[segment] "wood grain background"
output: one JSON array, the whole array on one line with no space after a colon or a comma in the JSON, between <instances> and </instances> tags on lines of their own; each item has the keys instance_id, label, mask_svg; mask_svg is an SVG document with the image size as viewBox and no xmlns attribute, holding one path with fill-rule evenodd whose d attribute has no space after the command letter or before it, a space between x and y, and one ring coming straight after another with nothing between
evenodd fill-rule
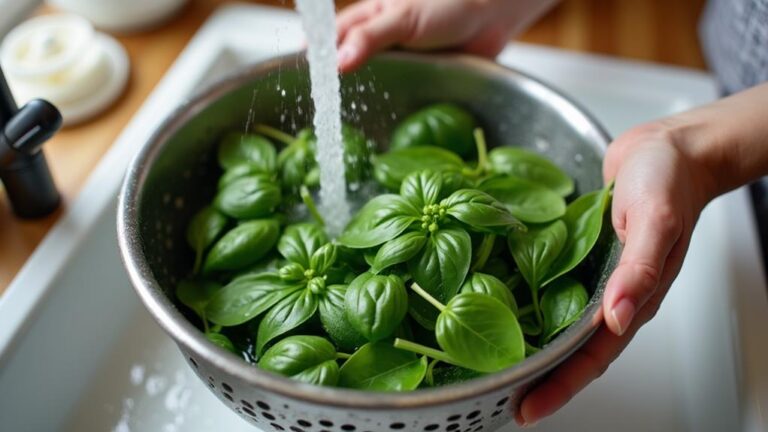
<instances>
[{"instance_id":1,"label":"wood grain background","mask_svg":"<svg viewBox=\"0 0 768 432\"><path fill-rule=\"evenodd\" d=\"M526 42L548 45L573 50L696 68L705 68L697 40L697 23L705 0L565 0L519 38ZM77 194L93 168L125 126L195 32L216 7L231 1L225 0L193 0L180 14L161 28L139 34L117 37L127 48L133 64L130 86L119 101L107 112L91 122L62 131L46 145L46 154L57 183L63 194L66 206ZM0 187L0 294L4 290L64 210L41 220L21 221L13 216ZM252 2L291 8L291 2L277 0ZM341 7L352 2L341 0L336 2ZM48 8L39 13L49 13Z\"/></svg>"}]
</instances>

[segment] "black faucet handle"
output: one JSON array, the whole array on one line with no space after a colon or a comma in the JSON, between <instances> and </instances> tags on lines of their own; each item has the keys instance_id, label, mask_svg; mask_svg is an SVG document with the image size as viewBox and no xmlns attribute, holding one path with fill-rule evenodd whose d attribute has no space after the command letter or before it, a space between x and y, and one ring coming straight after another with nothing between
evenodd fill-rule
<instances>
[{"instance_id":1,"label":"black faucet handle","mask_svg":"<svg viewBox=\"0 0 768 432\"><path fill-rule=\"evenodd\" d=\"M18 152L28 155L35 155L42 146L62 125L62 116L55 106L44 100L35 99L23 106L6 124L2 132L8 145Z\"/></svg>"}]
</instances>

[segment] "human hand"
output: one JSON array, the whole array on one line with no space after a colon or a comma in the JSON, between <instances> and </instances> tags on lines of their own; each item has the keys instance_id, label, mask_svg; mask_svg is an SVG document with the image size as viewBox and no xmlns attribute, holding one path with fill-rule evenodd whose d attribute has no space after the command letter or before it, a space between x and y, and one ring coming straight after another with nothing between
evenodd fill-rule
<instances>
[{"instance_id":1,"label":"human hand","mask_svg":"<svg viewBox=\"0 0 768 432\"><path fill-rule=\"evenodd\" d=\"M702 209L715 194L716 187L710 172L689 153L677 134L663 121L634 129L615 140L608 149L604 165L604 176L607 181L615 179L614 197L612 207L612 223L620 240L624 246L620 261L607 284L602 307L602 325L593 337L524 398L517 413L517 422L522 425L531 425L559 409L590 382L601 376L627 345L639 328L653 318L682 264L694 226Z\"/></svg>"},{"instance_id":2,"label":"human hand","mask_svg":"<svg viewBox=\"0 0 768 432\"><path fill-rule=\"evenodd\" d=\"M493 57L501 51L511 36L520 32L536 18L557 1L555 0L363 0L341 11L337 18L337 26L339 50L339 69L343 72L351 71L360 66L368 57L381 50L394 46L402 46L410 49L425 50L451 48L477 55Z\"/></svg>"}]
</instances>

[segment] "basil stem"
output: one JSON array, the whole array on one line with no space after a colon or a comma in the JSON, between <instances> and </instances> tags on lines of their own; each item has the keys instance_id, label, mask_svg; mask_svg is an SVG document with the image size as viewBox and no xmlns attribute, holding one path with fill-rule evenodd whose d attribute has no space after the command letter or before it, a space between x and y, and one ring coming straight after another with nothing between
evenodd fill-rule
<instances>
[{"instance_id":1,"label":"basil stem","mask_svg":"<svg viewBox=\"0 0 768 432\"><path fill-rule=\"evenodd\" d=\"M307 207L311 215L320 226L325 226L324 220L322 216L318 210L309 190L306 185L302 185L300 189L300 195L304 203Z\"/></svg>"},{"instance_id":2,"label":"basil stem","mask_svg":"<svg viewBox=\"0 0 768 432\"><path fill-rule=\"evenodd\" d=\"M396 338L393 344L394 347L403 350L426 356L433 359L443 361L443 362L459 366L456 361L451 358L448 354L442 351L400 338Z\"/></svg>"},{"instance_id":3,"label":"basil stem","mask_svg":"<svg viewBox=\"0 0 768 432\"><path fill-rule=\"evenodd\" d=\"M413 290L421 297L437 308L441 312L445 309L445 305L441 303L416 283L415 282L411 284L411 289Z\"/></svg>"},{"instance_id":4,"label":"basil stem","mask_svg":"<svg viewBox=\"0 0 768 432\"><path fill-rule=\"evenodd\" d=\"M262 124L259 124L254 127L255 132L259 133L268 137L276 140L289 146L296 138L280 130L270 126Z\"/></svg>"}]
</instances>

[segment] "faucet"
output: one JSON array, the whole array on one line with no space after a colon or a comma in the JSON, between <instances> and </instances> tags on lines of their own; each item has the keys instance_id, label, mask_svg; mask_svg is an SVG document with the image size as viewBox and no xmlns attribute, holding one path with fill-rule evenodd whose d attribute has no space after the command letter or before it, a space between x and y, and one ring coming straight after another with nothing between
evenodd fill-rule
<instances>
[{"instance_id":1,"label":"faucet","mask_svg":"<svg viewBox=\"0 0 768 432\"><path fill-rule=\"evenodd\" d=\"M15 214L22 218L38 218L49 214L58 208L61 200L60 195L55 185L41 147L62 125L62 117L57 108L47 101L36 99L31 101L19 109L11 93L4 75L0 67L0 181L5 187L7 197Z\"/></svg>"}]
</instances>

